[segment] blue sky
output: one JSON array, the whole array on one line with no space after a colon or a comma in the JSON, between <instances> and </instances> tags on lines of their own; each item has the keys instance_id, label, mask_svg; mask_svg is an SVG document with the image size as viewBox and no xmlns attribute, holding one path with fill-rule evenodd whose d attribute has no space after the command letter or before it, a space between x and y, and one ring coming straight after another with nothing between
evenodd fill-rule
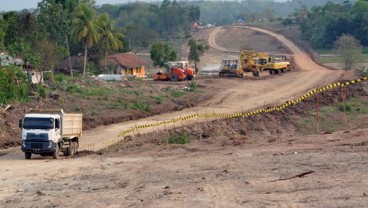
<instances>
[{"instance_id":1,"label":"blue sky","mask_svg":"<svg viewBox=\"0 0 368 208\"><path fill-rule=\"evenodd\" d=\"M42 0L0 0L0 11L20 10L24 9L37 8L37 4ZM96 3L98 5L105 4L109 3L107 4L125 3L131 1L129 0L97 0Z\"/></svg>"}]
</instances>

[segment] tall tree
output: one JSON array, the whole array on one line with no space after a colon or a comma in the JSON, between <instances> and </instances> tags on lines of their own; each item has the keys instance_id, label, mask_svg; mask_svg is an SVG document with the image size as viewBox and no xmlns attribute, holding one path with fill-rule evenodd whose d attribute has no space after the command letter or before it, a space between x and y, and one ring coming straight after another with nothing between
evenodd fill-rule
<instances>
[{"instance_id":1,"label":"tall tree","mask_svg":"<svg viewBox=\"0 0 368 208\"><path fill-rule=\"evenodd\" d=\"M154 63L154 65L163 66L165 62L171 61L175 61L177 58L177 53L168 42L160 41L153 43L150 50L150 56Z\"/></svg>"},{"instance_id":2,"label":"tall tree","mask_svg":"<svg viewBox=\"0 0 368 208\"><path fill-rule=\"evenodd\" d=\"M97 22L100 28L101 28L100 39L101 44L104 51L104 67L106 71L106 62L107 56L109 51L114 50L118 50L118 49L123 47L121 40L124 36L122 33L115 33L113 29L114 23L109 17L107 13L106 13L99 16Z\"/></svg>"},{"instance_id":3,"label":"tall tree","mask_svg":"<svg viewBox=\"0 0 368 208\"><path fill-rule=\"evenodd\" d=\"M339 37L335 43L335 48L338 54L343 58L344 64L344 69L347 70L352 69L354 63L360 59L362 52L362 47L359 42L359 41L354 38L353 36L344 34L343 35Z\"/></svg>"},{"instance_id":4,"label":"tall tree","mask_svg":"<svg viewBox=\"0 0 368 208\"><path fill-rule=\"evenodd\" d=\"M101 29L96 22L96 17L94 9L86 4L87 3L81 3L78 7L75 14L72 24L71 32L74 37L78 42L82 42L84 47L84 62L83 75L85 75L86 69L88 48L92 47L95 43L97 43L100 37L99 33L97 32Z\"/></svg>"},{"instance_id":5,"label":"tall tree","mask_svg":"<svg viewBox=\"0 0 368 208\"><path fill-rule=\"evenodd\" d=\"M190 39L188 43L188 45L190 48L190 50L188 56L188 60L194 63L196 72L198 72L198 70L197 65L200 60L200 56L202 56L209 48L209 46L205 44L200 42L193 39Z\"/></svg>"}]
</instances>

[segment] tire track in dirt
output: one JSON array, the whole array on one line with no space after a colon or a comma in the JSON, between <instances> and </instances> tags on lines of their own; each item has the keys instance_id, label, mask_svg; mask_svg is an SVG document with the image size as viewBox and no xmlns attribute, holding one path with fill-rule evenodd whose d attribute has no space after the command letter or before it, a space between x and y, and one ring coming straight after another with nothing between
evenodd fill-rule
<instances>
[{"instance_id":1,"label":"tire track in dirt","mask_svg":"<svg viewBox=\"0 0 368 208\"><path fill-rule=\"evenodd\" d=\"M263 80L245 80L233 78L218 79L219 90L219 94L207 102L199 106L178 111L150 117L143 119L132 121L106 126L102 126L85 132L84 136L84 140L81 144L82 149L85 148L85 144L91 143L95 144L95 150L102 148L110 144L107 141L117 137L121 131L128 129L137 125L144 125L177 118L196 113L202 114L209 113L233 113L252 110L258 108L262 108L266 105L275 105L287 101L292 100L294 96L299 96L316 87L328 84L337 80L341 77L342 71L328 69L317 64L304 52L291 42L281 35L259 28L244 27L246 28L265 33L274 37L289 49L296 63L303 71L297 72L292 72L273 77L274 78ZM219 27L209 31L208 42L212 44L215 48L223 50L216 36L216 34L223 28ZM205 122L205 119L194 119L185 121L184 125L188 125L200 122ZM139 129L137 133L142 134L158 130L151 128ZM166 125L166 129L174 128L174 125ZM233 37L242 41L242 34L238 37ZM222 56L221 54L215 53L216 56Z\"/></svg>"}]
</instances>

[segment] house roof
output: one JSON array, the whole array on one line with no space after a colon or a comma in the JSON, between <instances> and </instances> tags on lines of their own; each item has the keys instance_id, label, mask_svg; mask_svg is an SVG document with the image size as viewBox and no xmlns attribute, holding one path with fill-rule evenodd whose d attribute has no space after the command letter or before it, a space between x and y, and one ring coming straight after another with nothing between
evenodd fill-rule
<instances>
[{"instance_id":1,"label":"house roof","mask_svg":"<svg viewBox=\"0 0 368 208\"><path fill-rule=\"evenodd\" d=\"M82 67L83 65L83 57L81 56L72 56L70 57L71 61L72 68L78 67ZM58 69L68 69L70 68L69 63L69 58L67 58L64 60L55 67Z\"/></svg>"},{"instance_id":2,"label":"house roof","mask_svg":"<svg viewBox=\"0 0 368 208\"><path fill-rule=\"evenodd\" d=\"M107 64L119 65L123 67L124 68L132 68L139 67L143 65L145 65L145 61L141 59L136 55L132 53L119 53L117 54L111 55L107 57L107 61L106 59Z\"/></svg>"}]
</instances>

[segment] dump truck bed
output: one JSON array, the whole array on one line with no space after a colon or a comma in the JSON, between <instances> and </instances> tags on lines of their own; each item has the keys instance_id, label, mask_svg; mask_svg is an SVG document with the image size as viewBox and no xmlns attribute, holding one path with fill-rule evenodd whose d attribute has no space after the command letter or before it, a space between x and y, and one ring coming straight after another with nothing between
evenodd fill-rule
<instances>
[{"instance_id":1,"label":"dump truck bed","mask_svg":"<svg viewBox=\"0 0 368 208\"><path fill-rule=\"evenodd\" d=\"M76 137L81 138L82 134L82 114L65 114L65 112L62 116L62 127L61 131L62 137Z\"/></svg>"}]
</instances>

